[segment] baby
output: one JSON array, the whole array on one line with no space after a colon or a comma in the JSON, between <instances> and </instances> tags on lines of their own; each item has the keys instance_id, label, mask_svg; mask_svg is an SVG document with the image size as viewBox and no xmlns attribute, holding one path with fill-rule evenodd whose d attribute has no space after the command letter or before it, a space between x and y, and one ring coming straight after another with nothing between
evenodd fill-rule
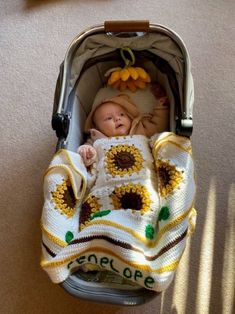
<instances>
[{"instance_id":1,"label":"baby","mask_svg":"<svg viewBox=\"0 0 235 314\"><path fill-rule=\"evenodd\" d=\"M135 224L139 226L139 215L143 215L147 211L146 218L148 222L157 220L155 214L159 207L159 199L156 187L156 176L153 166L153 158L149 148L149 143L148 138L158 132L162 132L168 129L169 113L168 98L163 96L156 99L156 105L152 114L141 114L135 105L126 94L121 94L117 96L94 105L85 123L85 131L90 131L90 137L86 144L79 146L78 151L88 169L87 184L87 194L81 205L79 216L79 226L80 230L86 227L89 221L93 220L94 215L100 215L106 214L113 210L111 221L114 224L124 220L126 224L131 219L131 225ZM83 271L98 270L102 270L102 268L97 268L97 264L88 264L82 266ZM101 233L106 227L98 228ZM89 167L95 162L96 166ZM135 136L126 137L130 134Z\"/></svg>"},{"instance_id":2,"label":"baby","mask_svg":"<svg viewBox=\"0 0 235 314\"><path fill-rule=\"evenodd\" d=\"M131 118L128 115L125 109L119 105L114 103L110 101L102 104L95 110L93 117L94 124L97 130L91 129L90 134L91 132L91 138L95 137L97 133L96 130L102 133L107 137L120 136L128 135L129 134L132 122ZM85 144L78 148L78 152L81 156L86 166L90 166L94 162L96 158L96 151L91 145Z\"/></svg>"},{"instance_id":3,"label":"baby","mask_svg":"<svg viewBox=\"0 0 235 314\"><path fill-rule=\"evenodd\" d=\"M169 118L169 102L167 97L163 96L157 99L155 107L152 114L147 113L142 115L134 104L133 104L128 96L124 94L121 94L117 96L102 102L92 109L85 123L85 130L90 131L90 138L87 144L81 145L77 150L87 167L91 165L96 159L97 155L96 151L92 146L94 141L100 138L131 135L144 135L148 137L152 136L155 132L162 132L168 130Z\"/></svg>"}]
</instances>

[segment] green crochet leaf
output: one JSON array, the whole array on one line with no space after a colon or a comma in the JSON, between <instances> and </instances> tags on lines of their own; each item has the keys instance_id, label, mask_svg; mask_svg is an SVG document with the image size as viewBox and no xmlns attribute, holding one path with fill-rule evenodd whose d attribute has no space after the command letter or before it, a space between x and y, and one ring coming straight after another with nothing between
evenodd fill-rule
<instances>
[{"instance_id":1,"label":"green crochet leaf","mask_svg":"<svg viewBox=\"0 0 235 314\"><path fill-rule=\"evenodd\" d=\"M153 229L152 225L148 224L145 229L145 234L146 238L150 239L151 241L154 237L154 227Z\"/></svg>"},{"instance_id":2,"label":"green crochet leaf","mask_svg":"<svg viewBox=\"0 0 235 314\"><path fill-rule=\"evenodd\" d=\"M102 217L107 215L112 211L110 210L105 210L98 212L94 213L91 217L91 220L98 217Z\"/></svg>"},{"instance_id":3,"label":"green crochet leaf","mask_svg":"<svg viewBox=\"0 0 235 314\"><path fill-rule=\"evenodd\" d=\"M70 243L74 237L73 233L70 231L68 231L65 236L65 239L67 243Z\"/></svg>"},{"instance_id":4,"label":"green crochet leaf","mask_svg":"<svg viewBox=\"0 0 235 314\"><path fill-rule=\"evenodd\" d=\"M170 211L169 207L165 206L163 206L160 211L159 214L158 218L160 222L162 220L166 220L168 219L170 215Z\"/></svg>"}]
</instances>

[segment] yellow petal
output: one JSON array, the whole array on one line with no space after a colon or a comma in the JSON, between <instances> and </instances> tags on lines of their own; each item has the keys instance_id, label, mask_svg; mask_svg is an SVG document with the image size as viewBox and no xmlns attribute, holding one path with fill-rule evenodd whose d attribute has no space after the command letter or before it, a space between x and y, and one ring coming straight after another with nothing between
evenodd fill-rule
<instances>
[{"instance_id":1,"label":"yellow petal","mask_svg":"<svg viewBox=\"0 0 235 314\"><path fill-rule=\"evenodd\" d=\"M116 81L113 85L112 83L112 86L113 88L118 89L120 88L121 80Z\"/></svg>"},{"instance_id":2,"label":"yellow petal","mask_svg":"<svg viewBox=\"0 0 235 314\"><path fill-rule=\"evenodd\" d=\"M121 80L125 82L126 81L127 81L130 75L129 71L125 68L120 71L120 76Z\"/></svg>"},{"instance_id":3,"label":"yellow petal","mask_svg":"<svg viewBox=\"0 0 235 314\"><path fill-rule=\"evenodd\" d=\"M137 71L134 67L129 67L127 68L129 72L132 79L136 80L139 76L139 75Z\"/></svg>"},{"instance_id":4,"label":"yellow petal","mask_svg":"<svg viewBox=\"0 0 235 314\"><path fill-rule=\"evenodd\" d=\"M136 67L135 69L137 72L140 78L145 80L146 78L147 80L147 75L146 71L142 68L140 67Z\"/></svg>"},{"instance_id":5,"label":"yellow petal","mask_svg":"<svg viewBox=\"0 0 235 314\"><path fill-rule=\"evenodd\" d=\"M128 81L127 79L127 83L126 81L128 89L133 92L134 92L138 89L137 88L135 84L134 81L129 79Z\"/></svg>"},{"instance_id":6,"label":"yellow petal","mask_svg":"<svg viewBox=\"0 0 235 314\"><path fill-rule=\"evenodd\" d=\"M120 79L121 75L120 76L120 71L116 71L112 72L112 73L108 81L108 84L111 85L113 84Z\"/></svg>"},{"instance_id":7,"label":"yellow petal","mask_svg":"<svg viewBox=\"0 0 235 314\"><path fill-rule=\"evenodd\" d=\"M141 89L144 89L146 87L146 83L140 79L136 79L138 80L134 81L135 85Z\"/></svg>"},{"instance_id":8,"label":"yellow petal","mask_svg":"<svg viewBox=\"0 0 235 314\"><path fill-rule=\"evenodd\" d=\"M151 81L150 75L147 73L146 72L147 76L145 79L143 77L143 81L147 83L150 83Z\"/></svg>"}]
</instances>

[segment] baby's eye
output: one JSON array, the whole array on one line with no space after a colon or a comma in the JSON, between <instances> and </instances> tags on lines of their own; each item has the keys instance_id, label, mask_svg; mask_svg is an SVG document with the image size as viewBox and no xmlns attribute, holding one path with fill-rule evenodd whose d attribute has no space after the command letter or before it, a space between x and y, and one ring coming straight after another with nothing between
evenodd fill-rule
<instances>
[{"instance_id":1,"label":"baby's eye","mask_svg":"<svg viewBox=\"0 0 235 314\"><path fill-rule=\"evenodd\" d=\"M123 116L126 114L122 113L119 115Z\"/></svg>"},{"instance_id":2,"label":"baby's eye","mask_svg":"<svg viewBox=\"0 0 235 314\"><path fill-rule=\"evenodd\" d=\"M105 121L113 119L111 118L113 117L109 116L105 118Z\"/></svg>"}]
</instances>

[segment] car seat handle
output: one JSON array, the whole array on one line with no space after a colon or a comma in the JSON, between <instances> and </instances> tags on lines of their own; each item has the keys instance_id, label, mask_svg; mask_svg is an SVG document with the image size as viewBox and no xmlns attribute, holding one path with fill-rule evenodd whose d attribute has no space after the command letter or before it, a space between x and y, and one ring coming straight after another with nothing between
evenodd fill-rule
<instances>
[{"instance_id":1,"label":"car seat handle","mask_svg":"<svg viewBox=\"0 0 235 314\"><path fill-rule=\"evenodd\" d=\"M112 32L110 33L129 32L149 32L149 21L147 20L135 20L129 21L125 20L122 20L118 21L105 21L104 24L104 28L106 33Z\"/></svg>"}]
</instances>

